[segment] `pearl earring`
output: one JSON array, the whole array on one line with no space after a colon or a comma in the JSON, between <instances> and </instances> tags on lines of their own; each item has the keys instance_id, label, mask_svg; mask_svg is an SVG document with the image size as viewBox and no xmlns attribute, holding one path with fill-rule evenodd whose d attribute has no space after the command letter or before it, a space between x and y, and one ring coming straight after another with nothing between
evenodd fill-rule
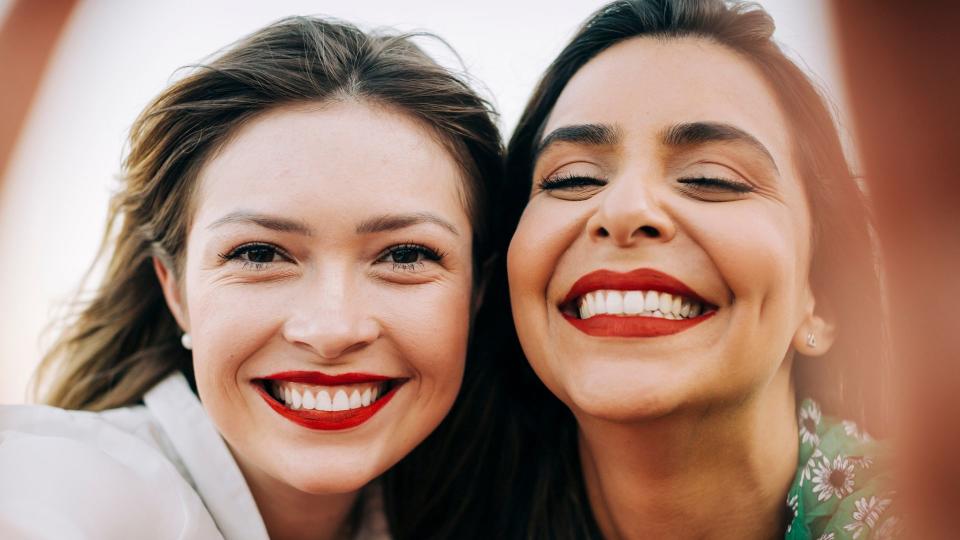
<instances>
[{"instance_id":1,"label":"pearl earring","mask_svg":"<svg viewBox=\"0 0 960 540\"><path fill-rule=\"evenodd\" d=\"M184 349L192 350L192 339L189 333L183 333L181 337L181 343Z\"/></svg>"},{"instance_id":2,"label":"pearl earring","mask_svg":"<svg viewBox=\"0 0 960 540\"><path fill-rule=\"evenodd\" d=\"M816 347L816 340L815 336L813 332L808 332L806 339L806 343L808 347L812 349Z\"/></svg>"}]
</instances>

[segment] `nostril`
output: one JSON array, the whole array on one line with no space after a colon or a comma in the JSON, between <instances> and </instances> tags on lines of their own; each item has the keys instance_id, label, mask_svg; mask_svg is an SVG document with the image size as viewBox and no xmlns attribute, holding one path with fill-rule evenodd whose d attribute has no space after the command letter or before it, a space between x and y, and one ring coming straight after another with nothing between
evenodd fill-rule
<instances>
[{"instance_id":1,"label":"nostril","mask_svg":"<svg viewBox=\"0 0 960 540\"><path fill-rule=\"evenodd\" d=\"M657 238L661 236L660 232L657 228L652 226L647 225L639 228L638 230L646 236L650 238Z\"/></svg>"},{"instance_id":2,"label":"nostril","mask_svg":"<svg viewBox=\"0 0 960 540\"><path fill-rule=\"evenodd\" d=\"M600 227L597 232L598 237L608 237L611 235L610 234L604 227Z\"/></svg>"}]
</instances>

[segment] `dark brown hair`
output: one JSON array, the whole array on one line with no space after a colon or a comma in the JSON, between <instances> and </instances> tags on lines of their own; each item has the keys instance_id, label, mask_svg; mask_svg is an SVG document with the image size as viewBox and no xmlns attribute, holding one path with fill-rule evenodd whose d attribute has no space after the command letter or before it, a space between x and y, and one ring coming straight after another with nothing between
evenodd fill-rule
<instances>
[{"instance_id":1,"label":"dark brown hair","mask_svg":"<svg viewBox=\"0 0 960 540\"><path fill-rule=\"evenodd\" d=\"M132 126L120 190L112 199L108 226L98 259L107 258L106 273L90 300L82 304L41 364L37 388L50 378L45 403L69 409L100 410L139 403L146 391L176 369L193 381L191 355L179 345L180 329L166 306L151 260L158 256L176 274L182 271L185 243L192 213L191 202L200 169L242 124L277 107L289 104L355 100L388 108L418 120L447 148L463 172L463 203L473 226L473 259L475 270L491 256L488 227L491 221L489 197L502 178L502 145L491 105L472 90L465 78L437 64L411 40L416 36L364 32L345 22L297 16L279 21L244 38L210 62L196 67L151 102ZM419 459L437 460L428 450L400 463L384 481L387 514L396 538L416 538L418 522L408 516L411 503L419 504L433 493L430 482L407 483L391 481L391 474L400 478L415 477ZM483 391L472 382L469 360L463 391L469 398ZM457 448L444 449L456 468ZM460 398L456 410L474 410ZM416 487L420 496L405 494ZM474 271L477 282L482 272Z\"/></svg>"},{"instance_id":2,"label":"dark brown hair","mask_svg":"<svg viewBox=\"0 0 960 540\"><path fill-rule=\"evenodd\" d=\"M560 94L577 71L604 50L620 42L640 37L665 40L694 36L728 48L754 64L771 87L789 123L793 146L792 155L810 203L813 222L811 280L819 311L838 326L838 337L829 354L818 358L798 358L794 366L799 395L817 398L827 411L877 427L875 418L882 410L879 401L885 364L882 298L867 201L845 159L835 124L822 96L801 69L791 62L772 39L774 24L769 15L756 5L712 0L618 0L594 13L549 67L532 96L508 145L506 191L497 197L502 213L493 240L500 249L508 245L531 190L534 151L544 126ZM584 489L577 448L576 422L569 410L538 381L520 353L515 331L501 324L498 342L489 344L480 359L502 366L503 400L518 418L506 430L517 435L520 443L506 445L510 453L519 457L511 500L516 519L506 525L508 537L536 539L590 538L599 536ZM505 265L500 264L493 279L485 308L493 311L509 309Z\"/></svg>"}]
</instances>

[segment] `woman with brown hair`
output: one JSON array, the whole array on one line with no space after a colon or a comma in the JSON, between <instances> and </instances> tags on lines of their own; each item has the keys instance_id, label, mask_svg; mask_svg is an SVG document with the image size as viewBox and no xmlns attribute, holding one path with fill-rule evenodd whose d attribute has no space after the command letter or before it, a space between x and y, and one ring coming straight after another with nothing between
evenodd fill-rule
<instances>
[{"instance_id":1,"label":"woman with brown hair","mask_svg":"<svg viewBox=\"0 0 960 540\"><path fill-rule=\"evenodd\" d=\"M521 418L518 429L522 459L510 510L515 513L514 536L528 538L864 538L893 532L897 527L880 450L862 429L876 426L885 369L881 293L865 197L848 169L830 113L809 79L773 42L773 20L756 5L710 0L618 0L596 12L549 67L531 99L508 146L506 214L497 242L510 245L505 273L495 278L484 309L509 295L520 346L541 386L517 358L516 340L504 339L490 354L501 361ZM858 421L839 422L827 414Z\"/></svg>"},{"instance_id":2,"label":"woman with brown hair","mask_svg":"<svg viewBox=\"0 0 960 540\"><path fill-rule=\"evenodd\" d=\"M44 360L48 407L0 408L0 527L6 536L137 538L386 538L395 519L383 512L379 479L435 429L453 405L463 378L469 330L478 299L479 263L489 257L486 228L490 185L500 180L501 146L490 107L462 80L430 59L407 36L364 33L348 23L293 17L261 29L167 89L147 107L132 129L121 191L114 197L103 253L109 259L103 281ZM389 489L387 514L399 491Z\"/></svg>"}]
</instances>

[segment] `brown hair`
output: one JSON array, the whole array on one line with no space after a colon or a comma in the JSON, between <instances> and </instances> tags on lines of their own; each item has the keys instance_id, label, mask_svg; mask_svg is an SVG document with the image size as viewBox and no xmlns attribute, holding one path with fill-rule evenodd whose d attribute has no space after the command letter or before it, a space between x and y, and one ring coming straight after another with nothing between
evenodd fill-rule
<instances>
[{"instance_id":1,"label":"brown hair","mask_svg":"<svg viewBox=\"0 0 960 540\"><path fill-rule=\"evenodd\" d=\"M433 62L406 34L366 33L345 22L293 16L251 34L207 64L196 67L189 75L170 86L145 109L132 127L120 191L112 198L107 229L98 259L109 256L104 279L42 361L36 386L51 378L45 402L62 408L96 410L135 404L149 388L176 369L192 378L191 355L179 345L180 330L165 304L151 261L156 256L177 274L182 270L184 248L191 217L191 199L201 167L241 124L280 105L351 98L385 106L421 121L451 153L464 173L463 200L473 227L474 266L489 257L486 224L488 183L501 180L502 146L490 105L470 88L463 78Z\"/></svg>"},{"instance_id":2,"label":"brown hair","mask_svg":"<svg viewBox=\"0 0 960 540\"><path fill-rule=\"evenodd\" d=\"M714 0L617 0L593 14L548 68L530 99L508 146L505 192L497 197L503 215L494 234L494 244L505 249L526 205L531 187L534 151L548 117L565 86L581 67L611 46L629 39L645 36L665 40L682 37L700 37L731 49L755 65L770 85L791 127L792 153L809 200L814 225L810 276L819 311L837 324L838 337L828 355L795 361L794 373L800 396L817 398L827 411L878 426L872 420L882 412L881 394L886 370L882 296L867 199L848 167L832 117L821 95L803 72L788 59L773 40L774 23L767 13L756 5ZM570 411L541 384L524 360L513 328L502 323L497 341L489 344L479 360L499 364L504 371L504 401L518 418L505 434L516 433L519 441L506 447L519 458L510 498L515 518L507 526L506 537L535 539L600 538L584 489L577 448L577 425ZM509 309L505 265L500 264L492 280L485 308L493 311Z\"/></svg>"}]
</instances>

